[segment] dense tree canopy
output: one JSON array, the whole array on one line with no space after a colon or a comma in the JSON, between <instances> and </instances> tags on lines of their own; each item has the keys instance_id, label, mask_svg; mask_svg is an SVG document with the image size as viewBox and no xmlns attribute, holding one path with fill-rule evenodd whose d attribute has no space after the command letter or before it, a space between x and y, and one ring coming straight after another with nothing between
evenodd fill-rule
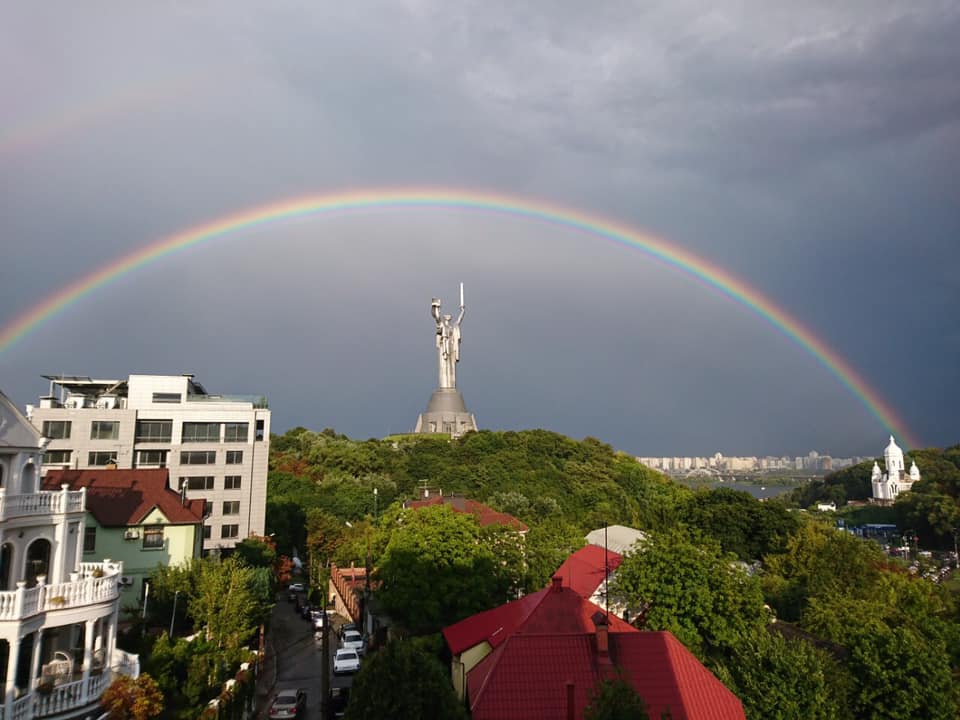
<instances>
[{"instance_id":1,"label":"dense tree canopy","mask_svg":"<svg viewBox=\"0 0 960 720\"><path fill-rule=\"evenodd\" d=\"M688 532L678 528L658 533L649 538L623 560L611 584L611 596L641 614L644 628L655 630L669 630L700 658L723 653L750 631L761 627L768 621L759 582L736 563L736 557L723 552L715 540L703 538L695 541Z\"/></svg>"},{"instance_id":2,"label":"dense tree canopy","mask_svg":"<svg viewBox=\"0 0 960 720\"><path fill-rule=\"evenodd\" d=\"M454 693L446 670L434 656L420 649L413 641L394 640L365 660L353 682L346 714L347 720L380 720L384 718L434 718L438 720L465 720L466 712Z\"/></svg>"},{"instance_id":3,"label":"dense tree canopy","mask_svg":"<svg viewBox=\"0 0 960 720\"><path fill-rule=\"evenodd\" d=\"M569 554L583 545L585 533L607 524L625 524L648 533L648 541L625 558L613 582L640 627L670 630L741 697L749 718L944 717L956 707L949 673L960 666L960 617L954 591L910 575L874 545L778 501L762 502L728 489L691 491L592 438L577 441L546 431L468 433L464 438L406 437L354 442L328 429L318 434L300 428L276 439L272 448L267 529L310 555L317 573L330 562L370 564L383 584L377 591L384 609L408 633L433 633L446 624L515 596L518 585L529 592L543 587ZM945 548L950 525L960 524L955 513L960 476L960 446L943 450L912 451L924 477L892 507L863 506L855 511L862 522L894 522ZM423 487L465 495L516 517L528 525L522 562L509 533L480 529L472 518L436 508L415 512L401 510L399 501L416 497ZM810 483L793 496L804 508L823 498L843 502L868 496L871 461ZM895 684L902 667L915 679ZM771 612L781 620L770 626Z\"/></svg>"},{"instance_id":4,"label":"dense tree canopy","mask_svg":"<svg viewBox=\"0 0 960 720\"><path fill-rule=\"evenodd\" d=\"M495 551L495 545L470 515L453 512L448 506L434 506L406 512L402 518L402 525L393 532L377 567L376 579L381 583L377 596L389 616L402 627L416 634L435 632L474 613L508 601L522 570L522 560L517 553L508 557Z\"/></svg>"}]
</instances>

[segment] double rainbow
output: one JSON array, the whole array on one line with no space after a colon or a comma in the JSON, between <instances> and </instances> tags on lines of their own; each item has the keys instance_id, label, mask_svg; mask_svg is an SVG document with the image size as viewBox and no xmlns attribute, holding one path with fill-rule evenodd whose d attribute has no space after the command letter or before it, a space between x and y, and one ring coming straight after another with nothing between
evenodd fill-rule
<instances>
[{"instance_id":1,"label":"double rainbow","mask_svg":"<svg viewBox=\"0 0 960 720\"><path fill-rule=\"evenodd\" d=\"M841 382L880 423L909 446L916 447L920 445L894 411L868 383L837 353L786 311L733 275L676 245L612 221L538 201L482 192L445 189L370 189L357 191L312 195L279 201L238 212L163 238L107 264L48 297L0 328L0 354L47 319L113 280L167 255L219 237L293 218L316 215L398 208L441 208L488 212L525 219L562 227L638 249L657 260L690 275L756 313L808 352Z\"/></svg>"}]
</instances>

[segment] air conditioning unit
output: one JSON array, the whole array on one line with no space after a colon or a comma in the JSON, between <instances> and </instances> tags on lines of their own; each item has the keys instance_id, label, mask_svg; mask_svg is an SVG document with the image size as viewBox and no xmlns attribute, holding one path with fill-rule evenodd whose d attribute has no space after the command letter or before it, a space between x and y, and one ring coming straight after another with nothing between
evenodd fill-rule
<instances>
[{"instance_id":1,"label":"air conditioning unit","mask_svg":"<svg viewBox=\"0 0 960 720\"><path fill-rule=\"evenodd\" d=\"M133 585L134 581L133 576L124 575L120 576L118 581L120 586L129 586Z\"/></svg>"},{"instance_id":2,"label":"air conditioning unit","mask_svg":"<svg viewBox=\"0 0 960 720\"><path fill-rule=\"evenodd\" d=\"M124 540L134 540L139 539L140 535L139 530L135 529L129 529L124 532Z\"/></svg>"}]
</instances>

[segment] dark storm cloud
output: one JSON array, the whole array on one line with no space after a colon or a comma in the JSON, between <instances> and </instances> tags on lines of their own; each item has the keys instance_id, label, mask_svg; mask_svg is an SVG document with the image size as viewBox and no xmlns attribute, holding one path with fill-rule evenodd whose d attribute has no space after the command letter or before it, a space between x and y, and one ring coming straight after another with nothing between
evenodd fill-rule
<instances>
[{"instance_id":1,"label":"dark storm cloud","mask_svg":"<svg viewBox=\"0 0 960 720\"><path fill-rule=\"evenodd\" d=\"M743 3L454 3L409 0L397 3L88 3L46 8L24 4L7 8L0 30L1 93L14 101L0 107L0 231L4 240L0 324L72 279L146 243L240 208L311 192L368 186L454 184L531 195L650 228L755 284L852 361L928 443L956 442L960 332L950 310L960 299L955 273L960 215L956 194L960 141L960 10L951 2ZM213 390L270 395L277 427L330 425L363 438L410 427L435 381L428 298L438 293L449 303L461 278L469 288L462 381L467 401L485 427L544 426L651 454L877 451L885 431L823 368L756 316L638 253L536 223L452 212L375 213L276 225L164 259L73 306L0 357L0 387L23 404L44 390L40 372L111 374L194 371Z\"/></svg>"}]
</instances>

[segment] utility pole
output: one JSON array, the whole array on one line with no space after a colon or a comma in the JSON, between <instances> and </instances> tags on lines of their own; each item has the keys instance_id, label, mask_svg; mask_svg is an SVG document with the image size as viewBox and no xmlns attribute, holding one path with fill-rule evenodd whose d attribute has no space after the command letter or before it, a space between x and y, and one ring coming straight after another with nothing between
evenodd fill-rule
<instances>
[{"instance_id":1,"label":"utility pole","mask_svg":"<svg viewBox=\"0 0 960 720\"><path fill-rule=\"evenodd\" d=\"M322 608L323 616L323 622L321 632L321 651L322 655L321 668L322 677L321 688L321 720L332 720L330 710L330 694L331 696L330 677L329 629L330 621L326 608L327 603L325 601Z\"/></svg>"}]
</instances>

